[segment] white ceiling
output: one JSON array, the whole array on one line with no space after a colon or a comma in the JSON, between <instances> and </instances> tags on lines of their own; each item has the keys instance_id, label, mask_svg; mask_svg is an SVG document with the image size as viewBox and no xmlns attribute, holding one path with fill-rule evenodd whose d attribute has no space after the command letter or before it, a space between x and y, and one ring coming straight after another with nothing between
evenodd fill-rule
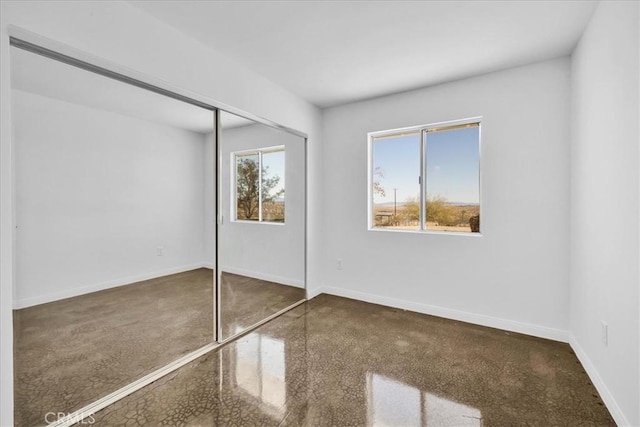
<instances>
[{"instance_id":1,"label":"white ceiling","mask_svg":"<svg viewBox=\"0 0 640 427\"><path fill-rule=\"evenodd\" d=\"M185 33L317 105L323 107L436 84L569 54L577 43L597 3L593 1L262 1L132 1L131 4Z\"/></svg>"}]
</instances>

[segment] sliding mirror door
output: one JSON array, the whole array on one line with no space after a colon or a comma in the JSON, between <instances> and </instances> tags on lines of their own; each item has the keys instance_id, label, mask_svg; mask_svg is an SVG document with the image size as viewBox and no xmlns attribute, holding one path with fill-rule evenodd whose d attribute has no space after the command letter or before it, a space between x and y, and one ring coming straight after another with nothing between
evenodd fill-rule
<instances>
[{"instance_id":1,"label":"sliding mirror door","mask_svg":"<svg viewBox=\"0 0 640 427\"><path fill-rule=\"evenodd\" d=\"M214 342L214 307L215 151L214 112L16 48L12 48L11 59L16 204L14 316L15 418L17 425L31 426L56 421L59 413L70 413L205 345Z\"/></svg>"},{"instance_id":2,"label":"sliding mirror door","mask_svg":"<svg viewBox=\"0 0 640 427\"><path fill-rule=\"evenodd\" d=\"M227 339L303 300L306 296L305 285L305 212L306 140L292 133L221 111L220 116L219 158L220 167L219 181L219 238L218 243L219 341Z\"/></svg>"}]
</instances>

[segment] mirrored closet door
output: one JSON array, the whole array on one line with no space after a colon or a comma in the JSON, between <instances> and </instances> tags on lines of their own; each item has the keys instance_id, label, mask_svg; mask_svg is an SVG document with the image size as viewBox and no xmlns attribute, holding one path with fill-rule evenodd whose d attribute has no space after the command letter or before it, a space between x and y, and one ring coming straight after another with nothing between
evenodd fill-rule
<instances>
[{"instance_id":1,"label":"mirrored closet door","mask_svg":"<svg viewBox=\"0 0 640 427\"><path fill-rule=\"evenodd\" d=\"M61 413L73 419L75 411L91 410L97 400L122 393L144 377L156 378L281 314L305 300L306 135L247 113L222 111L216 103L197 100L73 58L12 38L11 59L15 223L14 252L14 418L17 426L35 426L58 422Z\"/></svg>"},{"instance_id":2,"label":"mirrored closet door","mask_svg":"<svg viewBox=\"0 0 640 427\"><path fill-rule=\"evenodd\" d=\"M57 412L70 413L214 341L214 261L215 195L214 112L17 48L12 48L12 107L15 160L15 199L16 205L14 321L15 425L34 426L57 420Z\"/></svg>"},{"instance_id":3,"label":"mirrored closet door","mask_svg":"<svg viewBox=\"0 0 640 427\"><path fill-rule=\"evenodd\" d=\"M305 213L306 139L296 134L221 111L220 116L219 155L219 250L218 254L219 330L220 340L225 340L287 309L305 299Z\"/></svg>"}]
</instances>

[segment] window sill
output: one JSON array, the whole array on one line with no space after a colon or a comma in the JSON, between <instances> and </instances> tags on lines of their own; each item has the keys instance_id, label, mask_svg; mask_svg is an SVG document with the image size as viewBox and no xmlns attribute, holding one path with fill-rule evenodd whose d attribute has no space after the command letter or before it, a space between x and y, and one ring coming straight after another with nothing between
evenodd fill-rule
<instances>
[{"instance_id":1,"label":"window sill","mask_svg":"<svg viewBox=\"0 0 640 427\"><path fill-rule=\"evenodd\" d=\"M414 234L437 235L445 235L469 237L475 238L482 237L484 235L480 232L462 232L448 231L426 230L413 230L393 229L389 228L369 227L368 231L380 232L403 233Z\"/></svg>"},{"instance_id":2,"label":"window sill","mask_svg":"<svg viewBox=\"0 0 640 427\"><path fill-rule=\"evenodd\" d=\"M279 222L261 221L240 220L239 220L232 220L231 223L245 224L249 224L270 225L283 226L287 223L283 222Z\"/></svg>"}]
</instances>

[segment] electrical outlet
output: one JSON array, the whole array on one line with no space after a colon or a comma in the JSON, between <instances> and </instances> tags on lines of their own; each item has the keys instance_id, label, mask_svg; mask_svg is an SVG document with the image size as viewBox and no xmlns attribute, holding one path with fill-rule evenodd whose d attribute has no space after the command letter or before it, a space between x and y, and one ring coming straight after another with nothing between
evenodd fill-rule
<instances>
[{"instance_id":1,"label":"electrical outlet","mask_svg":"<svg viewBox=\"0 0 640 427\"><path fill-rule=\"evenodd\" d=\"M601 339L602 343L606 348L608 345L608 325L606 322L602 321L601 322Z\"/></svg>"},{"instance_id":2,"label":"electrical outlet","mask_svg":"<svg viewBox=\"0 0 640 427\"><path fill-rule=\"evenodd\" d=\"M337 261L337 268L338 270L342 270L343 268L343 263L341 258L338 258Z\"/></svg>"},{"instance_id":3,"label":"electrical outlet","mask_svg":"<svg viewBox=\"0 0 640 427\"><path fill-rule=\"evenodd\" d=\"M164 248L162 246L158 246L156 252L158 257L159 256L163 256L164 254Z\"/></svg>"}]
</instances>

